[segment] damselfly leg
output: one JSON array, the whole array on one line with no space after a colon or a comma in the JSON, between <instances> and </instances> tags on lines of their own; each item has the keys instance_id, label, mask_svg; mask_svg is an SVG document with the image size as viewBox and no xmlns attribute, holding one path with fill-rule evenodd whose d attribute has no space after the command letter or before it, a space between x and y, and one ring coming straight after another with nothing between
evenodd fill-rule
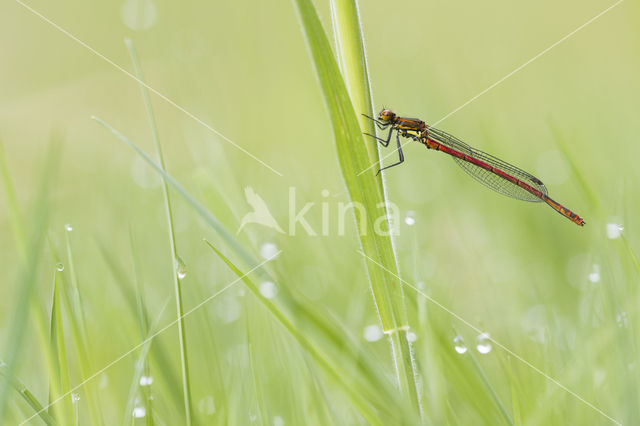
<instances>
[{"instance_id":1,"label":"damselfly leg","mask_svg":"<svg viewBox=\"0 0 640 426\"><path fill-rule=\"evenodd\" d=\"M365 132L363 134L371 137L375 139L382 145L385 147L388 147L393 131L396 130L397 148L399 155L399 161L393 164L384 167L378 170L377 175L383 170L396 166L404 162L404 156L400 139L400 133L394 127L390 127L389 131L386 139L380 138L375 135L370 134ZM367 114L361 114L370 119L376 123L377 127L381 129L385 129L390 125L387 123L381 122L373 118L366 115Z\"/></svg>"},{"instance_id":2,"label":"damselfly leg","mask_svg":"<svg viewBox=\"0 0 640 426\"><path fill-rule=\"evenodd\" d=\"M400 133L396 131L397 145L397 150L399 154L399 161L390 165L384 167L378 170L377 175L383 170L402 164L404 161L404 155L402 149L402 145L400 139ZM389 136L390 138L391 133L390 131ZM388 145L388 140L387 143Z\"/></svg>"},{"instance_id":3,"label":"damselfly leg","mask_svg":"<svg viewBox=\"0 0 640 426\"><path fill-rule=\"evenodd\" d=\"M372 137L382 144L386 148L389 144L391 137L392 134L394 130L394 128L390 128L386 139L380 138L376 136L365 132L365 133L362 134Z\"/></svg>"}]
</instances>

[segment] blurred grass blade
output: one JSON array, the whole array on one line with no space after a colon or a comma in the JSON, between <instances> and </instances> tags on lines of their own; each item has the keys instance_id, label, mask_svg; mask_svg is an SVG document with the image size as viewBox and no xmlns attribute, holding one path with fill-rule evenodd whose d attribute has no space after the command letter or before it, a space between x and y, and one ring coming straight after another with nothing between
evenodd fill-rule
<instances>
[{"instance_id":1,"label":"blurred grass blade","mask_svg":"<svg viewBox=\"0 0 640 426\"><path fill-rule=\"evenodd\" d=\"M22 259L23 261L26 257L27 253L27 244L18 204L14 186L10 175L2 141L0 139L0 175L4 187L6 198L6 203L11 220L10 222L13 227L16 243Z\"/></svg>"},{"instance_id":2,"label":"blurred grass blade","mask_svg":"<svg viewBox=\"0 0 640 426\"><path fill-rule=\"evenodd\" d=\"M185 323L183 318L184 314L183 303L183 298L179 268L180 258L178 254L177 245L175 237L173 215L169 190L167 182L162 178L163 195L172 261L173 275L172 279L174 287L176 302L176 310L182 374L182 383L187 426L191 426L192 408L192 399L191 395L189 370ZM153 137L159 164L163 171L166 169L159 139L159 134L155 118L149 97L147 86L143 83L144 81L142 73L136 53L131 40L127 39L125 41L131 57L139 83Z\"/></svg>"},{"instance_id":3,"label":"blurred grass blade","mask_svg":"<svg viewBox=\"0 0 640 426\"><path fill-rule=\"evenodd\" d=\"M53 288L53 292L50 321L50 345L52 354L55 358L52 362L50 377L50 391L49 404L59 399L61 395L66 395L70 388L70 384L66 346L65 342L63 316L61 310L60 291L58 281L58 274L54 272ZM64 425L70 424L73 414L73 408L70 395L57 404L49 407L50 413L55 413L56 418Z\"/></svg>"},{"instance_id":4,"label":"blurred grass blade","mask_svg":"<svg viewBox=\"0 0 640 426\"><path fill-rule=\"evenodd\" d=\"M352 103L356 112L366 112L369 116L374 116L374 107L372 95L365 48L361 25L358 5L355 0L330 0L331 13L337 53L341 73ZM365 143L370 163L379 162L380 152L378 143ZM366 129L370 134L375 134L375 127L372 121L362 115L357 114L361 129ZM377 181L382 188L382 179Z\"/></svg>"},{"instance_id":5,"label":"blurred grass blade","mask_svg":"<svg viewBox=\"0 0 640 426\"><path fill-rule=\"evenodd\" d=\"M149 407L151 407L150 395L150 388L153 382L149 381L142 384L140 379L144 376L151 378L152 376L145 374L148 367L148 356L153 342L156 336L160 319L168 303L168 301L162 308L148 334L143 337L143 344L140 349L139 354L134 364L134 369L127 399L127 404L124 414L123 426L127 426L134 423L134 412L138 391L140 390L145 399L144 404L144 416L146 421L146 425L150 426L154 424L153 418L153 414Z\"/></svg>"},{"instance_id":6,"label":"blurred grass blade","mask_svg":"<svg viewBox=\"0 0 640 426\"><path fill-rule=\"evenodd\" d=\"M472 351L468 351L468 354L471 359L476 371L489 391L495 403L498 407L501 413L504 417L507 423L513 426L514 423L504 405L502 401L486 375L483 368L481 367Z\"/></svg>"},{"instance_id":7,"label":"blurred grass blade","mask_svg":"<svg viewBox=\"0 0 640 426\"><path fill-rule=\"evenodd\" d=\"M32 235L27 250L27 256L20 269L20 274L15 286L18 293L13 308L12 324L7 331L8 336L4 346L5 351L6 366L4 380L0 381L0 423L5 421L5 410L8 402L10 385L16 373L21 356L32 295L37 282L37 268L44 239L45 231L48 220L48 197L59 161L60 153L60 144L54 140L49 147L48 153L40 188L33 211L34 215Z\"/></svg>"},{"instance_id":8,"label":"blurred grass blade","mask_svg":"<svg viewBox=\"0 0 640 426\"><path fill-rule=\"evenodd\" d=\"M380 180L376 176L377 168L369 169L374 154L369 145L376 143L369 141L365 142L350 97L317 13L310 0L294 0L297 8L327 107L334 134L340 167L351 199L354 204L365 207L364 215L358 208L354 209L357 224L364 225L364 229L358 226L360 242L364 253L397 275L398 269L390 235L392 231L387 215L385 222L389 227L388 232L381 232L375 225L381 207L385 216L387 203ZM387 273L372 262L365 262L373 295L384 331L390 338L398 383L402 394L418 410L420 406L415 371L410 344L407 338L408 323L402 287L392 275ZM343 54L343 65L348 68L351 63L364 60L361 40L355 4L345 1L334 7L338 26L344 30L340 34L351 37L347 40L341 37L340 45L357 46ZM362 95L358 104L367 106L366 113L371 111L367 104L368 88L357 82L357 78L368 80L365 74L366 64L352 73L355 77L350 88ZM347 15L342 19L343 12Z\"/></svg>"},{"instance_id":9,"label":"blurred grass blade","mask_svg":"<svg viewBox=\"0 0 640 426\"><path fill-rule=\"evenodd\" d=\"M230 248L250 266L258 263L248 251L224 228L213 214L203 206L172 177L157 164L132 141L108 124L94 116L96 121L132 148L166 180L209 225L221 235ZM360 350L350 341L344 341L344 331L337 332L335 324L330 318L317 315L311 315L309 310L301 309L301 305L287 293L283 287L280 300L290 315L306 326L312 327L314 332L320 333L323 338L334 346L344 348L351 355L359 359L363 357ZM397 394L387 386L383 385L379 379L385 372L371 372L368 364L358 362L357 366L361 372L368 368L370 374L363 375L359 381L369 381L369 386L360 385L360 391L366 400L374 404L378 410L390 409L389 402L397 400ZM270 303L271 307L282 315L281 311L268 301L264 303ZM268 276L261 267L256 273ZM378 395L378 401L374 401Z\"/></svg>"},{"instance_id":10,"label":"blurred grass blade","mask_svg":"<svg viewBox=\"0 0 640 426\"><path fill-rule=\"evenodd\" d=\"M138 296L132 290L129 285L131 281L128 274L124 272L124 268L119 264L114 255L109 252L105 245L98 241L97 244L102 255L107 265L114 277L128 309L131 315L137 317L140 324L142 317L149 318L149 312L145 304L137 304ZM182 392L180 392L181 384L177 376L173 363L170 358L162 340L161 339L156 341L151 352L151 358L162 371L163 378L163 382L158 382L157 387L162 383L166 383L166 389L171 397L171 401L175 409L183 409L183 399ZM141 338L147 337L147 331L141 328ZM137 255L134 251L133 255L134 265L138 263ZM144 312L138 313L139 309ZM141 280L138 277L136 281Z\"/></svg>"},{"instance_id":11,"label":"blurred grass blade","mask_svg":"<svg viewBox=\"0 0 640 426\"><path fill-rule=\"evenodd\" d=\"M240 243L218 220L214 215L201 204L176 180L159 165L146 153L128 138L110 125L94 115L93 119L115 135L117 137L128 145L162 176L164 180L176 190L199 215L221 236L228 246L232 248L236 254L240 256L243 262L248 266L258 263L254 258Z\"/></svg>"},{"instance_id":12,"label":"blurred grass blade","mask_svg":"<svg viewBox=\"0 0 640 426\"><path fill-rule=\"evenodd\" d=\"M247 287L279 322L305 350L314 360L321 369L338 385L351 401L354 406L363 417L371 424L385 424L384 419L379 413L375 413L367 402L362 397L363 393L354 387L354 383L348 380L348 375L343 372L338 371L337 366L331 364L325 356L321 354L306 336L300 332L278 308L268 299L262 296L258 288L252 280L244 274L227 258L216 248L206 240L207 244L239 278L240 277Z\"/></svg>"},{"instance_id":13,"label":"blurred grass blade","mask_svg":"<svg viewBox=\"0 0 640 426\"><path fill-rule=\"evenodd\" d=\"M25 386L21 381L8 371L8 367L4 364L0 366L0 377L2 377L3 381L9 383L12 388L21 395L28 405L32 407L33 409L47 425L56 425L58 424L54 418L47 412L36 398Z\"/></svg>"}]
</instances>

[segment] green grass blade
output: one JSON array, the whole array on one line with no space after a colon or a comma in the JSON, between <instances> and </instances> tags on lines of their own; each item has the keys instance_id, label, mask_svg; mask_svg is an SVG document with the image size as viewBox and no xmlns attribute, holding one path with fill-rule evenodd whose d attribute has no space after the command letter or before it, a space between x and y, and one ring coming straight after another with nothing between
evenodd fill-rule
<instances>
[{"instance_id":1,"label":"green grass blade","mask_svg":"<svg viewBox=\"0 0 640 426\"><path fill-rule=\"evenodd\" d=\"M169 174L146 153L127 137L110 125L94 115L93 119L104 127L129 146L143 159L162 176L164 180L176 190L187 202L205 221L210 226L219 234L228 246L234 250L234 252L240 256L242 260L247 266L256 264L255 258L244 248L231 232L229 232L215 216L201 204L174 178Z\"/></svg>"},{"instance_id":2,"label":"green grass blade","mask_svg":"<svg viewBox=\"0 0 640 426\"><path fill-rule=\"evenodd\" d=\"M183 298L179 266L180 259L178 252L175 236L173 216L169 188L167 183L163 178L162 182L163 194L172 259L173 275L173 280L176 302L178 334L180 351L182 376L182 383L184 399L185 413L186 416L185 421L187 426L191 426L192 409L189 370L185 323L183 319L184 312L183 305ZM153 137L159 164L162 170L166 170L165 164L159 139L159 135L155 118L149 97L147 86L143 82L142 72L132 42L127 38L125 42L129 51L135 70L136 75L140 83L140 87Z\"/></svg>"},{"instance_id":3,"label":"green grass blade","mask_svg":"<svg viewBox=\"0 0 640 426\"><path fill-rule=\"evenodd\" d=\"M140 382L143 375L150 377L148 374L148 358L150 350L155 339L154 338L157 333L159 321L166 307L166 303L158 315L157 319L150 329L149 333L143 337L143 345L140 347L139 354L134 364L134 371L132 377L127 400L127 405L124 414L124 419L122 425L125 426L132 424L133 420L133 416L138 390L140 390L145 400L144 403L146 424L149 426L153 425L153 415L149 408L151 407L150 392L150 384L142 386Z\"/></svg>"},{"instance_id":4,"label":"green grass blade","mask_svg":"<svg viewBox=\"0 0 640 426\"><path fill-rule=\"evenodd\" d=\"M11 178L6 160L3 143L0 139L0 177L2 180L6 196L6 203L11 220L10 221L13 228L16 243L22 259L25 259L27 254L27 244L23 225L18 205L14 186Z\"/></svg>"},{"instance_id":5,"label":"green grass blade","mask_svg":"<svg viewBox=\"0 0 640 426\"><path fill-rule=\"evenodd\" d=\"M378 216L382 216L389 227L386 209L387 204L381 181L376 175L377 167L370 168L374 155L371 146L374 142L364 140L352 102L315 8L310 0L294 0L297 8L327 107L333 130L341 170L352 202L365 208L364 214L354 208L362 249L365 254L397 274L398 269L390 233L380 231L376 225ZM407 339L408 323L402 287L393 277L371 262L365 262L371 287L383 329L390 337L398 381L402 394L415 408L419 408L418 390L410 344ZM355 3L342 2L334 9L338 26L345 31L339 32L341 46L352 46L352 49L344 50L343 66L348 69L353 62L364 60ZM371 111L367 101L368 87L360 87L363 83L357 83L357 78L366 79L366 64L354 71L350 88L360 94L358 105L367 105L366 113ZM382 215L379 207L383 207Z\"/></svg>"},{"instance_id":6,"label":"green grass blade","mask_svg":"<svg viewBox=\"0 0 640 426\"><path fill-rule=\"evenodd\" d=\"M96 121L128 145L159 173L187 202L205 221L209 225L221 235L223 239L234 252L248 265L254 265L258 263L244 248L227 229L223 227L214 215L203 206L170 175L165 171L132 141L110 125L95 116ZM353 347L352 342L340 342L341 333L335 331L335 325L327 318L316 316L310 316L308 311L300 308L300 304L293 299L286 296L283 288L281 301L287 311L300 322L304 322L305 326L311 326L315 332L319 332L327 342L333 342L336 346L340 344L352 354L358 353L358 349ZM395 401L397 395L387 386L380 386L380 381L370 382L368 387L360 385L359 392L363 395L368 395L363 399L375 404L379 410L389 409L390 401ZM369 375L377 380L381 373ZM282 314L272 303L271 308ZM373 401L378 394L378 404ZM262 273L266 275L261 268L257 273ZM357 367L363 367L359 363Z\"/></svg>"},{"instance_id":7,"label":"green grass blade","mask_svg":"<svg viewBox=\"0 0 640 426\"><path fill-rule=\"evenodd\" d=\"M130 227L129 238L131 247L134 271L136 309L140 334L143 339L150 335L149 330L149 326L148 311L146 306L143 280L141 276L141 270L138 250L136 250L132 229ZM146 385L139 388L142 395L145 413L145 422L147 426L154 426L154 421L151 388L151 382ZM143 362L142 369L144 376L151 377L151 369L149 363L148 354L146 354L139 362ZM138 377L138 384L140 384L140 380ZM132 393L130 393L130 398L132 397ZM127 424L126 421L122 424Z\"/></svg>"},{"instance_id":8,"label":"green grass blade","mask_svg":"<svg viewBox=\"0 0 640 426\"><path fill-rule=\"evenodd\" d=\"M0 382L0 423L4 420L6 408L9 396L10 383L16 372L22 352L28 315L33 291L37 282L37 264L42 247L48 219L47 199L56 169L59 162L59 145L55 142L50 146L44 171L41 186L34 209L33 233L28 246L26 260L22 266L16 286L19 290L14 307L13 323L7 332L8 337L4 347L7 348L6 355L6 361L5 380Z\"/></svg>"},{"instance_id":9,"label":"green grass blade","mask_svg":"<svg viewBox=\"0 0 640 426\"><path fill-rule=\"evenodd\" d=\"M216 248L206 240L207 244L239 278L240 277L247 287L279 322L305 350L314 360L317 364L344 392L361 415L371 424L384 424L384 418L380 417L380 413L375 413L359 391L352 383L348 381L348 375L343 372L338 371L337 367L331 364L328 360L297 327L295 327L285 315L268 299L263 297L255 283L249 277L244 274L226 257Z\"/></svg>"},{"instance_id":10,"label":"green grass blade","mask_svg":"<svg viewBox=\"0 0 640 426\"><path fill-rule=\"evenodd\" d=\"M71 335L76 349L83 378L91 375L93 370L92 365L92 347L85 323L85 316L78 278L76 272L73 251L70 238L71 228L65 227L65 237L71 294L65 290L65 297L63 298L67 303L66 307L69 313L72 333ZM86 394L88 403L89 413L93 424L98 425L104 424L100 401L96 391L94 384L89 384L84 387Z\"/></svg>"},{"instance_id":11,"label":"green grass blade","mask_svg":"<svg viewBox=\"0 0 640 426\"><path fill-rule=\"evenodd\" d=\"M65 342L63 318L61 308L60 291L58 281L58 274L54 273L53 292L50 321L50 343L51 351L55 359L51 361L50 388L50 392L49 405L53 401L58 400L60 396L65 394L70 390L70 385L66 346ZM60 404L50 406L50 410L62 424L70 424L70 421L73 416L73 408L70 396L60 401Z\"/></svg>"},{"instance_id":12,"label":"green grass blade","mask_svg":"<svg viewBox=\"0 0 640 426\"><path fill-rule=\"evenodd\" d=\"M0 377L4 378L3 381L9 383L12 388L22 396L29 406L33 408L34 412L37 412L41 419L48 425L56 425L58 424L54 418L44 409L42 405L33 394L26 388L24 384L11 373L6 365L0 365Z\"/></svg>"},{"instance_id":13,"label":"green grass blade","mask_svg":"<svg viewBox=\"0 0 640 426\"><path fill-rule=\"evenodd\" d=\"M137 303L138 297L129 285L131 280L113 254L108 251L104 244L97 242L98 247L107 265L114 277L128 309L132 316L149 318L149 312L144 302L141 307ZM174 368L174 363L170 361L168 352L161 340L157 340L151 352L151 358L162 372L163 379L162 384L166 383L167 391L171 398L171 401L175 409L181 409L183 406L183 398L180 391L181 385ZM141 335L143 338L147 336L147 332L141 328ZM133 255L134 264L138 263L135 251ZM143 313L138 313L138 309L142 309ZM136 281L141 281L138 277Z\"/></svg>"},{"instance_id":14,"label":"green grass blade","mask_svg":"<svg viewBox=\"0 0 640 426\"><path fill-rule=\"evenodd\" d=\"M498 407L501 413L504 417L507 423L513 426L514 424L512 419L498 394L488 378L483 368L481 367L471 349L468 354L475 368L477 373L489 391L492 398Z\"/></svg>"}]
</instances>

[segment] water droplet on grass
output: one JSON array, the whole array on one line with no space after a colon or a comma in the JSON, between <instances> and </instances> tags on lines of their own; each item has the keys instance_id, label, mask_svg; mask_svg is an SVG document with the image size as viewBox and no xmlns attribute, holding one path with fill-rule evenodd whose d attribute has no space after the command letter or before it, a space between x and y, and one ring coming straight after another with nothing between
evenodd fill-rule
<instances>
[{"instance_id":1,"label":"water droplet on grass","mask_svg":"<svg viewBox=\"0 0 640 426\"><path fill-rule=\"evenodd\" d=\"M590 273L588 278L591 283L596 283L600 281L600 268L598 264L594 264L592 267L592 272Z\"/></svg>"},{"instance_id":2,"label":"water droplet on grass","mask_svg":"<svg viewBox=\"0 0 640 426\"><path fill-rule=\"evenodd\" d=\"M73 230L73 226L71 224L67 223L66 225L65 223L65 230L69 232L71 232Z\"/></svg>"},{"instance_id":3,"label":"water droplet on grass","mask_svg":"<svg viewBox=\"0 0 640 426\"><path fill-rule=\"evenodd\" d=\"M484 333L479 334L476 340L477 342L476 348L478 352L482 354L486 354L490 352L492 349L492 345L490 341L490 337L489 333L484 332Z\"/></svg>"},{"instance_id":4,"label":"water droplet on grass","mask_svg":"<svg viewBox=\"0 0 640 426\"><path fill-rule=\"evenodd\" d=\"M202 398L198 401L198 410L202 413L208 416L212 415L215 411L215 404L213 396L209 395Z\"/></svg>"},{"instance_id":5,"label":"water droplet on grass","mask_svg":"<svg viewBox=\"0 0 640 426\"><path fill-rule=\"evenodd\" d=\"M374 342L380 340L383 336L383 332L380 326L378 325L369 325L364 328L364 332L363 335L365 340L370 342Z\"/></svg>"},{"instance_id":6,"label":"water droplet on grass","mask_svg":"<svg viewBox=\"0 0 640 426\"><path fill-rule=\"evenodd\" d=\"M277 246L273 243L269 242L263 244L260 248L260 256L264 259L270 259L274 257L278 254L279 251Z\"/></svg>"},{"instance_id":7,"label":"water droplet on grass","mask_svg":"<svg viewBox=\"0 0 640 426\"><path fill-rule=\"evenodd\" d=\"M620 237L622 232L625 229L622 225L614 223L608 223L606 226L606 233L608 238L611 239L616 239Z\"/></svg>"},{"instance_id":8,"label":"water droplet on grass","mask_svg":"<svg viewBox=\"0 0 640 426\"><path fill-rule=\"evenodd\" d=\"M457 353L462 354L466 353L468 349L462 337L460 336L456 336L453 341L454 341L454 347Z\"/></svg>"},{"instance_id":9,"label":"water droplet on grass","mask_svg":"<svg viewBox=\"0 0 640 426\"><path fill-rule=\"evenodd\" d=\"M187 273L187 269L185 264L183 260L178 256L177 256L175 260L176 264L176 272L179 279L183 279L185 278Z\"/></svg>"},{"instance_id":10,"label":"water droplet on grass","mask_svg":"<svg viewBox=\"0 0 640 426\"><path fill-rule=\"evenodd\" d=\"M140 418L145 417L146 413L146 409L143 407L135 407L133 410L133 417L136 418Z\"/></svg>"},{"instance_id":11,"label":"water droplet on grass","mask_svg":"<svg viewBox=\"0 0 640 426\"><path fill-rule=\"evenodd\" d=\"M158 12L155 4L150 0L127 0L122 7L121 14L124 24L132 30L145 30L151 28L156 21Z\"/></svg>"},{"instance_id":12,"label":"water droplet on grass","mask_svg":"<svg viewBox=\"0 0 640 426\"><path fill-rule=\"evenodd\" d=\"M73 404L77 403L80 399L80 395L77 393L72 393L71 398Z\"/></svg>"},{"instance_id":13,"label":"water droplet on grass","mask_svg":"<svg viewBox=\"0 0 640 426\"><path fill-rule=\"evenodd\" d=\"M277 287L274 282L269 281L265 281L260 284L259 290L262 296L268 299L272 299L273 298L277 295L278 291Z\"/></svg>"},{"instance_id":14,"label":"water droplet on grass","mask_svg":"<svg viewBox=\"0 0 640 426\"><path fill-rule=\"evenodd\" d=\"M616 316L616 321L619 327L622 328L628 328L628 317L627 313L623 311L623 312L618 313Z\"/></svg>"},{"instance_id":15,"label":"water droplet on grass","mask_svg":"<svg viewBox=\"0 0 640 426\"><path fill-rule=\"evenodd\" d=\"M273 426L284 426L284 420L279 416L274 416L273 419Z\"/></svg>"},{"instance_id":16,"label":"water droplet on grass","mask_svg":"<svg viewBox=\"0 0 640 426\"><path fill-rule=\"evenodd\" d=\"M414 332L408 331L406 335L407 340L411 343L416 341L417 340L417 336Z\"/></svg>"},{"instance_id":17,"label":"water droplet on grass","mask_svg":"<svg viewBox=\"0 0 640 426\"><path fill-rule=\"evenodd\" d=\"M415 219L415 215L414 211L408 211L406 215L404 220L405 222L408 226L412 226L415 225L416 221Z\"/></svg>"},{"instance_id":18,"label":"water droplet on grass","mask_svg":"<svg viewBox=\"0 0 640 426\"><path fill-rule=\"evenodd\" d=\"M140 381L139 382L140 386L150 386L153 382L153 377L149 376L144 376L144 375L140 377Z\"/></svg>"},{"instance_id":19,"label":"water droplet on grass","mask_svg":"<svg viewBox=\"0 0 640 426\"><path fill-rule=\"evenodd\" d=\"M62 271L64 270L64 265L61 263L57 263L56 266L56 270L61 272Z\"/></svg>"}]
</instances>

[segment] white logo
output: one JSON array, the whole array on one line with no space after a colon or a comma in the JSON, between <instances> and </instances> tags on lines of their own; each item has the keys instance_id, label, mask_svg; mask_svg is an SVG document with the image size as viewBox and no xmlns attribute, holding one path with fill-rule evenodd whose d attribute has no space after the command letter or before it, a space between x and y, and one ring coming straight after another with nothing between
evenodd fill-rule
<instances>
[{"instance_id":1,"label":"white logo","mask_svg":"<svg viewBox=\"0 0 640 426\"><path fill-rule=\"evenodd\" d=\"M369 229L367 223L371 224L375 233L384 236L399 234L399 209L394 203L379 203L377 206L379 217L368 219L368 213L363 204L356 202L338 202L333 214L329 199L330 193L326 189L321 192L324 201L320 202L321 230L320 235L327 236L334 230L340 237L345 235L345 225L347 221L353 221L355 214L356 224L360 234L366 235ZM307 217L308 214L314 217L316 201L305 202L301 207L297 202L296 187L289 187L288 200L288 236L295 236L297 228L301 228L309 236L315 236L319 235L313 225L317 225L317 213L315 221ZM250 186L245 188L245 198L253 210L244 216L237 232L239 234L248 224L259 224L269 228L274 229L280 233L286 233L279 225L269 210L265 201ZM411 218L411 223L405 222L409 225L413 225L416 221Z\"/></svg>"},{"instance_id":2,"label":"white logo","mask_svg":"<svg viewBox=\"0 0 640 426\"><path fill-rule=\"evenodd\" d=\"M275 229L281 233L285 233L278 224L270 212L264 200L256 193L252 187L245 187L245 195L247 202L253 209L253 211L248 213L242 218L240 226L237 232L238 234L248 224L254 223L263 225L264 226Z\"/></svg>"}]
</instances>

